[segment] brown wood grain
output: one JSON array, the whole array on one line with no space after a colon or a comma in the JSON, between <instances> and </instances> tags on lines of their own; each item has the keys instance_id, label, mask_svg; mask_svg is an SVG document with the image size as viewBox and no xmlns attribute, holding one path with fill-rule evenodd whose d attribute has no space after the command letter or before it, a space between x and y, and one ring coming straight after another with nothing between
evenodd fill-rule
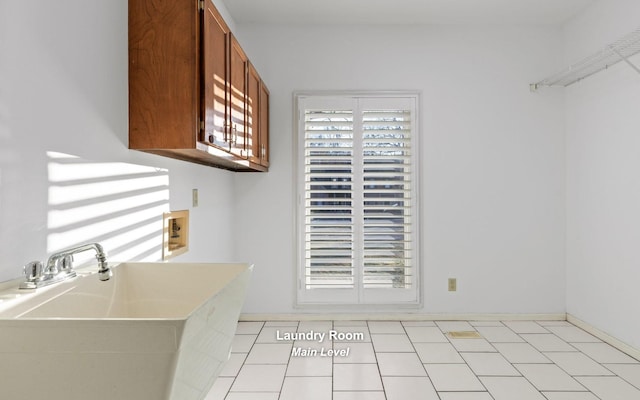
<instances>
[{"instance_id":1,"label":"brown wood grain","mask_svg":"<svg viewBox=\"0 0 640 400\"><path fill-rule=\"evenodd\" d=\"M259 103L260 110L259 115L259 141L261 150L260 163L263 166L268 168L270 164L270 149L269 145L270 131L270 118L269 99L270 93L263 81L261 81Z\"/></svg>"},{"instance_id":2,"label":"brown wood grain","mask_svg":"<svg viewBox=\"0 0 640 400\"><path fill-rule=\"evenodd\" d=\"M259 103L261 79L253 65L249 62L248 71L247 100L247 144L249 155L249 160L253 162L260 163L260 117L260 107Z\"/></svg>"},{"instance_id":3,"label":"brown wood grain","mask_svg":"<svg viewBox=\"0 0 640 400\"><path fill-rule=\"evenodd\" d=\"M230 30L211 2L209 1L204 15L203 60L204 64L203 89L204 96L203 101L203 108L205 129L199 141L230 151L227 128L229 116L228 111L228 93L229 67L228 62Z\"/></svg>"},{"instance_id":4,"label":"brown wood grain","mask_svg":"<svg viewBox=\"0 0 640 400\"><path fill-rule=\"evenodd\" d=\"M230 65L229 74L230 124L232 131L232 141L231 152L243 158L247 158L246 139L246 121L247 117L246 113L247 75L247 70L248 58L234 35L230 33L230 53L229 57Z\"/></svg>"},{"instance_id":5,"label":"brown wood grain","mask_svg":"<svg viewBox=\"0 0 640 400\"><path fill-rule=\"evenodd\" d=\"M129 121L130 129L129 142L130 148L137 149L162 148L185 148L194 147L197 130L197 120L199 92L199 34L199 17L196 0L169 1L165 0L130 0L129 5Z\"/></svg>"}]
</instances>

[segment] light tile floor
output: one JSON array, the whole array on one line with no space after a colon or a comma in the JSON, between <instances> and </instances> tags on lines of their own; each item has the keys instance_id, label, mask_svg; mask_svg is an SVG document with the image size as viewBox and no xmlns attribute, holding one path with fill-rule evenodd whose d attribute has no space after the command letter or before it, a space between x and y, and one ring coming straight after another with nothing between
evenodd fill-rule
<instances>
[{"instance_id":1,"label":"light tile floor","mask_svg":"<svg viewBox=\"0 0 640 400\"><path fill-rule=\"evenodd\" d=\"M565 321L321 321L281 322L239 322L230 360L205 400L511 400L640 400L640 362ZM452 339L445 334L451 331L474 331L482 336L476 339ZM284 340L284 336L296 333L324 334L323 340L298 337ZM331 331L341 334L362 334L358 341L345 337L328 338ZM342 353L330 355L331 350Z\"/></svg>"}]
</instances>

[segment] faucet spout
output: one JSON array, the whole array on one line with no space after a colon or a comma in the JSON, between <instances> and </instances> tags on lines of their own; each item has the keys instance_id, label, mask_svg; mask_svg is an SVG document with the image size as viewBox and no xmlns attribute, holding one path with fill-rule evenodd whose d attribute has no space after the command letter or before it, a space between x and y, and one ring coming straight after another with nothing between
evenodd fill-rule
<instances>
[{"instance_id":1,"label":"faucet spout","mask_svg":"<svg viewBox=\"0 0 640 400\"><path fill-rule=\"evenodd\" d=\"M65 260L72 259L71 257L75 254L90 250L94 250L96 254L95 256L98 261L99 268L98 271L100 281L105 281L111 279L112 273L108 265L106 258L106 254L102 246L98 243L89 243L83 245L61 251L50 256L48 260L45 273L57 271L57 266L60 260Z\"/></svg>"}]
</instances>

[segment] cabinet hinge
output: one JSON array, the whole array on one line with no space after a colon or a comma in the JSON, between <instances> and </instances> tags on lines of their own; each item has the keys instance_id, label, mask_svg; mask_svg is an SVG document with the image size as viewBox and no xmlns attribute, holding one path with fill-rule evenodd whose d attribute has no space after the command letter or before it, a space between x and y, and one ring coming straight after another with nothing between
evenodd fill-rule
<instances>
[{"instance_id":1,"label":"cabinet hinge","mask_svg":"<svg viewBox=\"0 0 640 400\"><path fill-rule=\"evenodd\" d=\"M205 7L205 0L200 0L198 1L199 5L199 10L204 11Z\"/></svg>"},{"instance_id":2,"label":"cabinet hinge","mask_svg":"<svg viewBox=\"0 0 640 400\"><path fill-rule=\"evenodd\" d=\"M200 119L199 120L199 127L201 131L204 131L205 129L205 124L204 120Z\"/></svg>"}]
</instances>

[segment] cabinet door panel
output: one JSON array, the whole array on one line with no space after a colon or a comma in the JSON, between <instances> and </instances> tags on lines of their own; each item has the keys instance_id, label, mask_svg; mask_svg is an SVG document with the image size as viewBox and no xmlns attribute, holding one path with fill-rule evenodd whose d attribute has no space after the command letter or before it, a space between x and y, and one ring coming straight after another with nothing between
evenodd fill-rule
<instances>
[{"instance_id":1,"label":"cabinet door panel","mask_svg":"<svg viewBox=\"0 0 640 400\"><path fill-rule=\"evenodd\" d=\"M237 155L245 158L247 157L246 144L246 105L247 83L247 68L248 60L246 55L233 35L230 33L230 80L229 78L230 86L228 95L230 99L229 106L231 133L231 152Z\"/></svg>"},{"instance_id":2,"label":"cabinet door panel","mask_svg":"<svg viewBox=\"0 0 640 400\"><path fill-rule=\"evenodd\" d=\"M259 101L261 82L256 70L250 62L249 64L247 102L247 146L250 161L259 164L261 155L260 150L260 105Z\"/></svg>"},{"instance_id":3,"label":"cabinet door panel","mask_svg":"<svg viewBox=\"0 0 640 400\"><path fill-rule=\"evenodd\" d=\"M204 19L203 49L204 57L204 98L203 102L205 127L200 141L214 145L229 151L231 142L229 138L227 98L228 94L227 85L228 76L227 57L230 31L211 2L208 1Z\"/></svg>"},{"instance_id":4,"label":"cabinet door panel","mask_svg":"<svg viewBox=\"0 0 640 400\"><path fill-rule=\"evenodd\" d=\"M129 126L130 130L129 145L131 149L147 150L171 148L192 148L195 144L199 130L197 121L199 114L198 104L200 100L197 82L199 69L197 53L199 44L197 39L198 27L195 22L199 20L200 15L195 4L189 6L173 1L156 1L130 0L129 5ZM171 25L167 26L167 16L171 16Z\"/></svg>"},{"instance_id":5,"label":"cabinet door panel","mask_svg":"<svg viewBox=\"0 0 640 400\"><path fill-rule=\"evenodd\" d=\"M260 164L269 168L269 92L265 85L261 82L260 86L259 107L259 124Z\"/></svg>"}]
</instances>

